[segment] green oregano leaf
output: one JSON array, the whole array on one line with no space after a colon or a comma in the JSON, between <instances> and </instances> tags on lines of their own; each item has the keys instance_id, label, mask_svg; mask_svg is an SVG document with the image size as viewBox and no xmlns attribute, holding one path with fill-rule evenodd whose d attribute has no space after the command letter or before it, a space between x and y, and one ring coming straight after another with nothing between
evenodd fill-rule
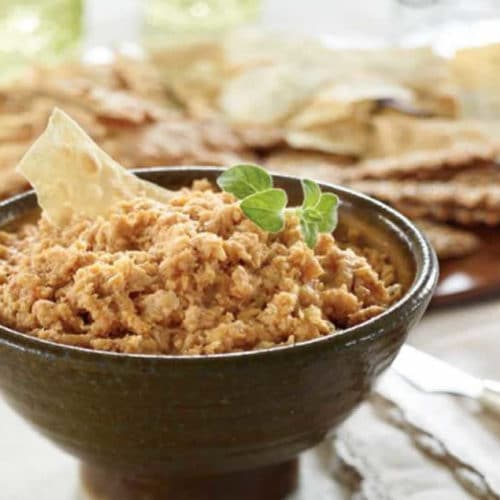
<instances>
[{"instance_id":1,"label":"green oregano leaf","mask_svg":"<svg viewBox=\"0 0 500 500\"><path fill-rule=\"evenodd\" d=\"M302 208L305 209L313 207L317 204L319 200L321 195L321 191L317 183L313 181L306 179L302 179L301 183L303 191L303 201Z\"/></svg>"},{"instance_id":2,"label":"green oregano leaf","mask_svg":"<svg viewBox=\"0 0 500 500\"><path fill-rule=\"evenodd\" d=\"M219 176L217 183L222 190L229 192L241 200L240 206L244 214L257 225L264 230L271 232L278 232L284 228L284 211L288 201L286 192L281 189L273 188L272 178L268 172L259 166L250 164L243 164L232 167ZM318 183L305 178L301 183L303 191L303 202L301 207L297 207L295 211L299 218L301 230L304 240L310 248L314 248L319 233L329 233L333 231L337 224L338 197L332 193L322 193Z\"/></svg>"},{"instance_id":3,"label":"green oregano leaf","mask_svg":"<svg viewBox=\"0 0 500 500\"><path fill-rule=\"evenodd\" d=\"M277 189L273 188L268 190L253 194L247 197L241 202L240 206L245 215L257 225L264 230L271 232L277 232L283 229L284 225L284 210L287 204L287 196L285 191L281 189Z\"/></svg>"},{"instance_id":4,"label":"green oregano leaf","mask_svg":"<svg viewBox=\"0 0 500 500\"><path fill-rule=\"evenodd\" d=\"M337 214L338 200L337 196L332 193L322 193L317 183L310 180L302 180L303 198L303 203L299 213L302 231L305 241L312 249L316 242L318 233L329 233L333 231L337 224Z\"/></svg>"},{"instance_id":5,"label":"green oregano leaf","mask_svg":"<svg viewBox=\"0 0 500 500\"><path fill-rule=\"evenodd\" d=\"M231 193L237 198L241 200L253 194L272 188L272 178L268 172L259 166L250 164L242 164L231 167L218 177L217 182L218 186L224 191Z\"/></svg>"},{"instance_id":6,"label":"green oregano leaf","mask_svg":"<svg viewBox=\"0 0 500 500\"><path fill-rule=\"evenodd\" d=\"M318 223L322 221L322 215L317 209L313 208L309 208L302 211L302 217L311 223Z\"/></svg>"},{"instance_id":7,"label":"green oregano leaf","mask_svg":"<svg viewBox=\"0 0 500 500\"><path fill-rule=\"evenodd\" d=\"M332 193L322 193L319 201L315 208L321 215L321 220L318 224L318 231L324 233L330 233L336 228L338 220L338 197Z\"/></svg>"},{"instance_id":8,"label":"green oregano leaf","mask_svg":"<svg viewBox=\"0 0 500 500\"><path fill-rule=\"evenodd\" d=\"M300 218L300 224L301 230L304 240L309 248L314 248L316 244L317 240L318 232L318 224L309 222L304 218Z\"/></svg>"}]
</instances>

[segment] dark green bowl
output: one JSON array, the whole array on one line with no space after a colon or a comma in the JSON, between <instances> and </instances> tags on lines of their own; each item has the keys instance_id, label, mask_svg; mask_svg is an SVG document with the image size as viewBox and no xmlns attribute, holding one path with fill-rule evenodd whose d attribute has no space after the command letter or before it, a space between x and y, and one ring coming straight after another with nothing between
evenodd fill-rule
<instances>
[{"instance_id":1,"label":"dark green bowl","mask_svg":"<svg viewBox=\"0 0 500 500\"><path fill-rule=\"evenodd\" d=\"M373 244L385 247L392 255L407 291L403 298L382 315L340 333L291 346L249 352L206 356L169 356L116 354L60 345L32 337L0 326L0 387L11 406L52 441L96 470L129 477L194 476L225 473L283 463L324 439L368 394L376 378L393 360L411 328L421 317L431 297L439 273L436 258L426 239L404 216L371 198L340 187L322 184L321 189L339 194L341 201L339 235L351 224L358 226ZM158 168L139 171L139 175L159 184L174 188L190 184L192 180L205 177L213 181L222 171L216 168ZM36 207L36 196L30 192L0 203L0 225L15 221ZM300 184L297 178L276 175L276 183L286 189L292 202L300 202Z\"/></svg>"}]
</instances>

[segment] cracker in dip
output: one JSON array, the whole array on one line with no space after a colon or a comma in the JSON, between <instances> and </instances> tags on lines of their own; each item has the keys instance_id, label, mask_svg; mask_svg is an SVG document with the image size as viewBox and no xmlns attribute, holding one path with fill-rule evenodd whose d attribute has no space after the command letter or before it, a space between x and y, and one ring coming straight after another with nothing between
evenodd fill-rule
<instances>
[{"instance_id":1,"label":"cracker in dip","mask_svg":"<svg viewBox=\"0 0 500 500\"><path fill-rule=\"evenodd\" d=\"M126 190L113 188L116 199L110 206L102 206L103 213L86 211L75 205L64 221L45 210L36 224L25 224L13 232L0 232L0 321L5 325L47 340L101 350L131 353L178 354L213 354L265 348L313 339L359 323L381 313L399 297L401 290L396 274L376 271L365 257L349 248L341 249L331 234L320 234L313 249L309 248L302 236L298 216L287 212L284 229L276 233L266 232L245 216L235 197L228 192L215 192L207 181L198 181L191 187L150 198L149 191L135 179ZM108 178L119 167L105 158L100 164L100 177ZM33 158L39 158L48 141L40 141ZM59 184L61 196L66 192L67 179ZM128 176L115 176L127 184ZM23 164L29 165L32 159L28 155ZM85 141L87 158L91 146ZM37 178L37 185L44 185L43 179ZM94 177L87 182L98 182Z\"/></svg>"}]
</instances>

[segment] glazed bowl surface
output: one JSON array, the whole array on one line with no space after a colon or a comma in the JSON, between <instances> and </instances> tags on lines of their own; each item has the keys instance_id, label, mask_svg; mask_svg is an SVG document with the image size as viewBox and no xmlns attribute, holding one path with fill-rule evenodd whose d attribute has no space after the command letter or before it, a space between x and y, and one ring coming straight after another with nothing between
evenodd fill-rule
<instances>
[{"instance_id":1,"label":"glazed bowl surface","mask_svg":"<svg viewBox=\"0 0 500 500\"><path fill-rule=\"evenodd\" d=\"M136 477L145 476L218 474L284 463L322 440L345 419L368 394L378 376L386 369L397 354L408 333L425 311L436 283L438 271L436 258L426 239L406 218L388 207L365 196L337 186L321 184L322 190L336 192L342 201L337 232L340 238L347 226L355 224L366 236L367 241L390 252L406 291L403 298L380 316L345 331L292 346L282 346L267 350L206 356L171 356L118 354L65 346L41 340L0 326L0 389L11 406L50 440L91 467L122 472ZM213 181L222 171L217 168L171 167L139 170L139 176L170 188L177 188L203 177ZM36 196L30 192L0 203L0 225L14 223L36 209ZM275 175L275 184L286 189L292 203L301 203L301 191L299 179Z\"/></svg>"}]
</instances>

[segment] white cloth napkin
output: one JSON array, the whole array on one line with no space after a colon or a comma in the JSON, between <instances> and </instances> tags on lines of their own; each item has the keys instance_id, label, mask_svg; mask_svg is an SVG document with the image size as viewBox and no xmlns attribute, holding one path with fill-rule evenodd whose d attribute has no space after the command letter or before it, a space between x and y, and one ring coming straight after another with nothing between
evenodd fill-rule
<instances>
[{"instance_id":1,"label":"white cloth napkin","mask_svg":"<svg viewBox=\"0 0 500 500\"><path fill-rule=\"evenodd\" d=\"M368 500L423 500L500 499L500 418L482 411L476 403L456 397L426 394L415 389L390 370L382 379L374 396L358 410L339 430L334 445L341 467L337 467L337 479L351 486L354 496ZM477 376L500 379L500 301L483 304L472 309L454 310L430 314L411 340L413 344L434 354Z\"/></svg>"}]
</instances>

